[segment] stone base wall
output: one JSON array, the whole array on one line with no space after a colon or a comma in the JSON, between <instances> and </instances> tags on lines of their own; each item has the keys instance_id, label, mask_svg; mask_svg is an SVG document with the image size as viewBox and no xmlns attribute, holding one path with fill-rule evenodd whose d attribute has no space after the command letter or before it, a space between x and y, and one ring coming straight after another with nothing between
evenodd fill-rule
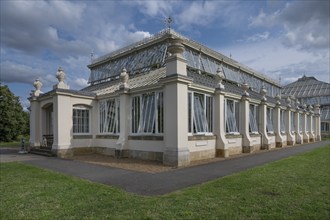
<instances>
[{"instance_id":1,"label":"stone base wall","mask_svg":"<svg viewBox=\"0 0 330 220\"><path fill-rule=\"evenodd\" d=\"M274 142L267 144L262 144L264 145L260 148L264 150L269 150L275 148L276 147L276 143Z\"/></svg>"},{"instance_id":2,"label":"stone base wall","mask_svg":"<svg viewBox=\"0 0 330 220\"><path fill-rule=\"evenodd\" d=\"M133 158L145 160L149 160L163 162L163 152L152 152L144 151L132 150L128 150L128 156L129 158Z\"/></svg>"},{"instance_id":3,"label":"stone base wall","mask_svg":"<svg viewBox=\"0 0 330 220\"><path fill-rule=\"evenodd\" d=\"M53 150L54 154L61 158L70 158L76 155L95 154L93 153L119 158L133 158L145 160L150 160L162 162L163 160L163 152L150 152L146 151L128 150L121 150L112 148L98 147L81 147L79 148L75 148L65 149Z\"/></svg>"},{"instance_id":4,"label":"stone base wall","mask_svg":"<svg viewBox=\"0 0 330 220\"><path fill-rule=\"evenodd\" d=\"M259 144L251 146L243 146L243 153L250 153L258 151L262 150L261 149L261 145Z\"/></svg>"},{"instance_id":5,"label":"stone base wall","mask_svg":"<svg viewBox=\"0 0 330 220\"><path fill-rule=\"evenodd\" d=\"M287 145L289 146L293 146L294 145L294 141L287 141Z\"/></svg>"},{"instance_id":6,"label":"stone base wall","mask_svg":"<svg viewBox=\"0 0 330 220\"><path fill-rule=\"evenodd\" d=\"M216 154L214 149L210 150L206 150L200 151L190 152L190 161L204 160L205 159L215 158Z\"/></svg>"},{"instance_id":7,"label":"stone base wall","mask_svg":"<svg viewBox=\"0 0 330 220\"><path fill-rule=\"evenodd\" d=\"M234 147L230 147L229 149L216 149L215 155L217 156L215 157L228 157L234 155L242 154L243 152L242 146L238 146Z\"/></svg>"}]
</instances>

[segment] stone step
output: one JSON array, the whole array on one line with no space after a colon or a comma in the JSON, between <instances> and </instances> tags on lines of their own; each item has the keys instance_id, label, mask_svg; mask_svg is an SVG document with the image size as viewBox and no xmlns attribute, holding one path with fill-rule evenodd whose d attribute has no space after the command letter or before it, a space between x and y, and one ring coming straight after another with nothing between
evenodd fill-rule
<instances>
[{"instance_id":1,"label":"stone step","mask_svg":"<svg viewBox=\"0 0 330 220\"><path fill-rule=\"evenodd\" d=\"M49 149L41 148L32 148L29 153L34 154L46 156L51 157L57 156L53 154L51 150L52 149L47 148Z\"/></svg>"}]
</instances>

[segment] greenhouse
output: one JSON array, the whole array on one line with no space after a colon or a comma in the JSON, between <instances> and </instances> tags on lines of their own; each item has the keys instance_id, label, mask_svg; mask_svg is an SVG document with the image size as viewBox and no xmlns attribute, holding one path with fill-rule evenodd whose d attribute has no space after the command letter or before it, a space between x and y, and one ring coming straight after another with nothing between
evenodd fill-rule
<instances>
[{"instance_id":1,"label":"greenhouse","mask_svg":"<svg viewBox=\"0 0 330 220\"><path fill-rule=\"evenodd\" d=\"M330 137L330 84L328 83L317 80L315 77L311 77L303 76L296 81L283 87L282 94L290 95L298 99L301 105L305 105L309 106L310 105L314 106L318 104L320 105L321 117L321 130L322 136L326 137Z\"/></svg>"},{"instance_id":2,"label":"greenhouse","mask_svg":"<svg viewBox=\"0 0 330 220\"><path fill-rule=\"evenodd\" d=\"M117 157L124 157L158 161L171 166L187 166L193 161L219 157L227 157L239 154L316 141L320 140L320 110L317 104L312 107L300 106L297 99L281 96L281 87L278 82L216 51L185 37L168 27L153 36L93 60L88 67L90 69L89 86L79 91L71 90L65 82L65 73L61 67L56 74L59 81L51 91L41 94L40 90L42 83L36 79L34 84L35 88L30 97L31 107L31 123L30 146L33 151L47 151L60 157L71 157L78 154L97 153Z\"/></svg>"}]
</instances>

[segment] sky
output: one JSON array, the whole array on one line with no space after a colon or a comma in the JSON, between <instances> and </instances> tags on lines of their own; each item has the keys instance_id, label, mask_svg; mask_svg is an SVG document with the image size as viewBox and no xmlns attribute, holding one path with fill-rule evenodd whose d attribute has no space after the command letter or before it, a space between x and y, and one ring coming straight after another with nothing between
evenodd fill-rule
<instances>
[{"instance_id":1,"label":"sky","mask_svg":"<svg viewBox=\"0 0 330 220\"><path fill-rule=\"evenodd\" d=\"M96 58L115 50L155 34L165 28L164 19L171 16L172 20L172 28L179 33L227 56L231 56L235 60L280 82L284 85L296 80L303 75L315 77L319 80L330 83L329 58L330 43L329 38L330 9L328 0L269 0L241 1L237 0L195 1L126 0L122 1L86 1L0 0L0 25L1 65L0 78L1 84L8 85L11 91L20 98L22 104L25 108L29 106L28 98L36 79L40 79L43 84L42 91L47 92L58 82L55 76L58 68L62 67L66 75L66 83L73 89L81 89L87 86L90 70L86 67L91 61L91 54Z\"/></svg>"}]
</instances>

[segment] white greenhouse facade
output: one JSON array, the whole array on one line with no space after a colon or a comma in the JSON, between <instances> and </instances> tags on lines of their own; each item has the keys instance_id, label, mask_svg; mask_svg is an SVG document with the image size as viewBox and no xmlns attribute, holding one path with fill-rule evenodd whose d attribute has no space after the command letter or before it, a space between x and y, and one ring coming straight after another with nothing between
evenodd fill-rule
<instances>
[{"instance_id":1,"label":"white greenhouse facade","mask_svg":"<svg viewBox=\"0 0 330 220\"><path fill-rule=\"evenodd\" d=\"M155 35L96 59L88 66L90 70L89 86L79 91L69 89L65 83L63 70L59 69L56 75L59 81L52 91L40 93L42 84L39 80L34 83L36 89L31 95L31 125L30 146L32 151L47 150L60 157L68 157L85 153L97 153L117 157L125 157L159 161L166 165L177 166L189 165L192 161L220 157L225 157L267 149L317 141L321 140L320 127L320 105L307 107L301 106L294 97L281 98L281 87L277 82L215 51L185 37L170 29L166 29Z\"/></svg>"}]
</instances>

